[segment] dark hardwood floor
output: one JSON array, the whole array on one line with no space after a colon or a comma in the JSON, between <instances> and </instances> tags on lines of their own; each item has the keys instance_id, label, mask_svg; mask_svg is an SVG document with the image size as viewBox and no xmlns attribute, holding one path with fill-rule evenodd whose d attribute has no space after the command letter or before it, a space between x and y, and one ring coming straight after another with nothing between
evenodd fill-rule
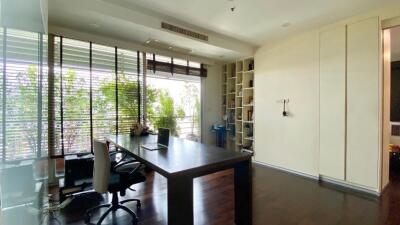
<instances>
[{"instance_id":1,"label":"dark hardwood floor","mask_svg":"<svg viewBox=\"0 0 400 225\"><path fill-rule=\"evenodd\" d=\"M301 177L254 164L253 169L253 225L333 225L343 224L354 225L400 225L400 179L393 179L381 197L377 197L343 189L330 185L322 184L314 180ZM194 216L196 225L229 225L234 224L233 179L233 170L229 170L199 178L194 180ZM133 186L137 192L128 191L126 196L121 198L138 198L142 200L142 208L138 213L141 225L157 225L166 224L167 210L167 198L166 181L160 174L149 173L147 182ZM75 198L71 204L61 211L58 217L61 224L83 224L84 211L102 201L110 201L110 197L104 199L91 195L84 195ZM113 216L109 216L103 224L131 224L129 217L122 212L118 212ZM126 206L136 210L135 203L131 203ZM57 224L54 220L52 224Z\"/></svg>"}]
</instances>

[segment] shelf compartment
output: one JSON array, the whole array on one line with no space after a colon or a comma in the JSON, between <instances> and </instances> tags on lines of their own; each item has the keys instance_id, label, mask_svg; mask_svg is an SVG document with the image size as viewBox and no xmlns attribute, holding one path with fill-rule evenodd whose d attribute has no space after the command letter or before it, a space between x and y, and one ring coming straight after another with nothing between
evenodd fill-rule
<instances>
[{"instance_id":1,"label":"shelf compartment","mask_svg":"<svg viewBox=\"0 0 400 225\"><path fill-rule=\"evenodd\" d=\"M254 58L252 57L250 58L244 59L242 64L243 68L243 72L253 71L254 69Z\"/></svg>"}]
</instances>

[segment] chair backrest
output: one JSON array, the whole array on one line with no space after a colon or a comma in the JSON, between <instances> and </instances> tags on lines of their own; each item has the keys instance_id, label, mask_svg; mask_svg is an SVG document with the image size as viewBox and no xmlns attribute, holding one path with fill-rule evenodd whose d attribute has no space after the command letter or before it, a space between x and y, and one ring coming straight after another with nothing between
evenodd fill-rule
<instances>
[{"instance_id":1,"label":"chair backrest","mask_svg":"<svg viewBox=\"0 0 400 225\"><path fill-rule=\"evenodd\" d=\"M93 186L95 191L99 193L103 193L107 192L109 181L111 165L109 154L109 152L107 144L98 140L94 139L93 141L94 157L93 179Z\"/></svg>"}]
</instances>

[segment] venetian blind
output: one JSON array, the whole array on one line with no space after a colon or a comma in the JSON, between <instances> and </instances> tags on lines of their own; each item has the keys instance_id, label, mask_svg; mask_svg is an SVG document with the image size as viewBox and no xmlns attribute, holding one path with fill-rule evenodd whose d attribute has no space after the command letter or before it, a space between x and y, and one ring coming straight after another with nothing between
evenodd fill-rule
<instances>
[{"instance_id":1,"label":"venetian blind","mask_svg":"<svg viewBox=\"0 0 400 225\"><path fill-rule=\"evenodd\" d=\"M43 156L47 153L47 124L46 102L47 96L47 84L45 51L46 45L46 36L38 33L2 28L0 33L1 55L0 53L2 70L1 77L2 82L1 85L1 125L1 158L6 161L28 159Z\"/></svg>"},{"instance_id":2,"label":"venetian blind","mask_svg":"<svg viewBox=\"0 0 400 225\"><path fill-rule=\"evenodd\" d=\"M54 44L55 104L54 108L56 121L54 135L56 146L54 150L54 155L62 155L92 151L92 142L94 138L101 139L110 134L129 133L129 128L142 117L140 107L143 76L139 52L126 50L107 46L60 37L54 37Z\"/></svg>"}]
</instances>

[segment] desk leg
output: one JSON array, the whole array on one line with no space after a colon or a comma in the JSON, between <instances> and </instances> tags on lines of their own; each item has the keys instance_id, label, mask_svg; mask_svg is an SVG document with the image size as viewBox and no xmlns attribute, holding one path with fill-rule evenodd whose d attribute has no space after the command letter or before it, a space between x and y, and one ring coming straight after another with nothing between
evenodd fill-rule
<instances>
[{"instance_id":1,"label":"desk leg","mask_svg":"<svg viewBox=\"0 0 400 225\"><path fill-rule=\"evenodd\" d=\"M194 221L193 216L193 179L185 177L178 177L174 178L168 178L168 225L193 225Z\"/></svg>"},{"instance_id":2,"label":"desk leg","mask_svg":"<svg viewBox=\"0 0 400 225\"><path fill-rule=\"evenodd\" d=\"M242 162L236 165L234 169L234 178L235 188L234 186L235 194L235 223L238 225L252 225L252 177L251 164L250 160L245 162Z\"/></svg>"}]
</instances>

